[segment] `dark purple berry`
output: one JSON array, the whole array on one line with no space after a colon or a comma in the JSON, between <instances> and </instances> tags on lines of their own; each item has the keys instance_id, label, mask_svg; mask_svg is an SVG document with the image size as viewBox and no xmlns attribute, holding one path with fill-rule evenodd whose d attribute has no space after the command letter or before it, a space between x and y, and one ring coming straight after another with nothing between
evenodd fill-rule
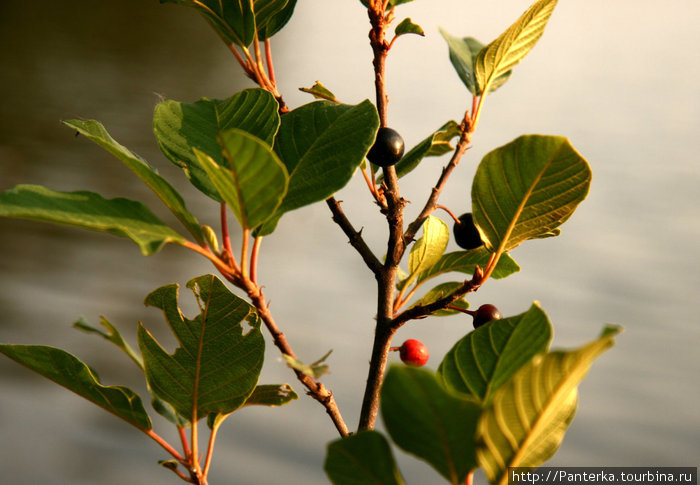
<instances>
[{"instance_id":1,"label":"dark purple berry","mask_svg":"<svg viewBox=\"0 0 700 485\"><path fill-rule=\"evenodd\" d=\"M455 222L453 229L455 240L458 246L467 250L474 249L481 246L483 243L479 233L473 221L472 213L465 213L459 217L459 223Z\"/></svg>"},{"instance_id":2,"label":"dark purple berry","mask_svg":"<svg viewBox=\"0 0 700 485\"><path fill-rule=\"evenodd\" d=\"M367 156L370 162L381 167L388 167L394 165L400 160L404 153L404 142L399 133L392 129L387 127L383 127L378 130L376 139Z\"/></svg>"},{"instance_id":3,"label":"dark purple berry","mask_svg":"<svg viewBox=\"0 0 700 485\"><path fill-rule=\"evenodd\" d=\"M489 304L482 305L472 314L473 318L473 325L475 329L491 321L501 319L502 315L496 306Z\"/></svg>"}]
</instances>

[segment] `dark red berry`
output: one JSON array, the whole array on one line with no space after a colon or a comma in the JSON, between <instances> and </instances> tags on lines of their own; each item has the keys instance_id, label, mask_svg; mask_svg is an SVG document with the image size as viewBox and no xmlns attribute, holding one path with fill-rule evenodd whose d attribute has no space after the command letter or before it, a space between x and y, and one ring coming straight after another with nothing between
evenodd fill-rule
<instances>
[{"instance_id":1,"label":"dark red berry","mask_svg":"<svg viewBox=\"0 0 700 485\"><path fill-rule=\"evenodd\" d=\"M482 305L472 314L473 318L473 325L475 329L491 321L501 319L502 315L496 306L489 304Z\"/></svg>"},{"instance_id":2,"label":"dark red berry","mask_svg":"<svg viewBox=\"0 0 700 485\"><path fill-rule=\"evenodd\" d=\"M465 213L459 217L459 223L455 222L453 227L453 231L456 243L462 248L468 250L477 248L483 244L479 233L473 221L472 213Z\"/></svg>"},{"instance_id":3,"label":"dark red berry","mask_svg":"<svg viewBox=\"0 0 700 485\"><path fill-rule=\"evenodd\" d=\"M423 366L429 360L429 352L426 346L421 341L414 339L407 339L399 348L400 358L405 364L415 366Z\"/></svg>"},{"instance_id":4,"label":"dark red berry","mask_svg":"<svg viewBox=\"0 0 700 485\"><path fill-rule=\"evenodd\" d=\"M378 130L376 139L367 156L370 162L381 167L386 167L394 165L400 160L404 153L404 142L399 133L392 129L387 127L383 127Z\"/></svg>"}]
</instances>

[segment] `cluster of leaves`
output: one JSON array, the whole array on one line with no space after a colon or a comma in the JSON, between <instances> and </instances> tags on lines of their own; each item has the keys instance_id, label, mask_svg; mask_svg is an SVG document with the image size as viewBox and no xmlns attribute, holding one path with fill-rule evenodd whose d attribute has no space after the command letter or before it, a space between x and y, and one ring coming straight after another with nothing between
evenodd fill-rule
<instances>
[{"instance_id":1,"label":"cluster of leaves","mask_svg":"<svg viewBox=\"0 0 700 485\"><path fill-rule=\"evenodd\" d=\"M613 344L613 336L619 332L619 327L606 327L599 338L573 351L549 350L552 329L546 315L535 303L526 313L501 320L495 320L473 331L457 342L443 359L436 373L423 369L405 366L393 366L387 373L381 393L381 411L386 430L396 445L428 463L451 484L464 484L468 475L481 466L491 483L508 484L508 467L537 467L555 453L576 410L578 384L584 377L594 359ZM398 469L387 439L378 431L362 431L355 435L329 443L325 465L326 472L334 485L367 484L401 485L405 483Z\"/></svg>"},{"instance_id":2,"label":"cluster of leaves","mask_svg":"<svg viewBox=\"0 0 700 485\"><path fill-rule=\"evenodd\" d=\"M464 150L477 124L485 96L507 82L512 70L539 40L557 0L538 0L497 39L485 46L474 38L456 38L442 30L455 71L474 98L472 112L460 123L450 119L405 154L389 173L365 161L381 123L378 110L368 99L356 105L342 104L321 82L303 90L320 99L289 111L276 90L273 76L268 77L249 51L278 32L292 16L296 0L161 0L187 5L200 12L228 45L242 49L241 66L262 87L246 89L224 100L203 98L193 103L166 100L155 107L153 133L164 156L181 169L195 188L232 211L243 232L243 255L247 255L247 238L269 236L287 212L333 197L358 172L370 168L373 182L381 185L388 174L405 177L426 158ZM164 223L140 202L121 198L107 199L94 192L60 192L39 186L21 185L0 194L0 216L71 225L130 238L146 256L171 242L207 256L232 283L246 291L254 306L235 295L213 274L192 279L186 286L194 292L201 312L191 320L178 309L178 285L164 285L146 297L146 305L161 309L180 346L170 355L141 324L138 328L138 352L129 346L114 326L102 319L103 331L82 321L76 327L101 336L121 349L144 372L153 408L180 429L191 427L193 449L197 422L206 417L213 435L229 413L252 403L278 407L298 397L289 385L257 385L265 354L260 322L271 326L260 288L244 267L227 266L232 258L226 227L222 220L223 250L213 229L199 223L175 188L142 158L114 140L99 121L66 120L64 124L108 151L149 186L181 223L188 236ZM398 446L428 462L451 483L460 483L479 466L492 483L504 483L508 466L536 466L554 454L575 411L577 387L594 359L612 344L618 328L606 327L598 339L573 351L549 351L552 328L542 309L536 304L525 313L481 326L456 343L435 372L420 369L391 367L381 390L381 412L389 435ZM450 235L448 225L430 211L419 223L423 235L409 246L408 270L396 275L393 330L410 319L452 315L469 307L464 297L489 278L505 278L521 269L509 253L524 241L555 236L587 195L592 177L589 165L564 136L524 135L488 153L480 162L470 189L473 219L484 245L467 251L446 252ZM151 421L138 395L127 387L102 385L93 369L63 350L42 346L0 345L0 352L91 401L154 438L176 459L162 464L174 470L182 464L193 483L205 483L211 449L201 471L196 448L180 455L152 432ZM333 483L403 484L387 440L375 431L363 431L329 444L325 470ZM306 386L303 375L317 380L326 369L325 357L310 365L286 353L284 358ZM360 0L368 8L385 7L392 19L395 7L410 0ZM410 33L423 35L423 29L406 18L397 25L394 38ZM441 282L412 301L423 284L445 274L460 275L453 281ZM372 193L382 205L376 186ZM457 149L450 144L459 137Z\"/></svg>"}]
</instances>

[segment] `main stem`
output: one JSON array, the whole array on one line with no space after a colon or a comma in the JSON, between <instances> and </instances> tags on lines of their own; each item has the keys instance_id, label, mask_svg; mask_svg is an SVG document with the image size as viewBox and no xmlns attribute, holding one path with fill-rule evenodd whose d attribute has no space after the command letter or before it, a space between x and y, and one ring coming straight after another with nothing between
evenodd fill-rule
<instances>
[{"instance_id":1,"label":"main stem","mask_svg":"<svg viewBox=\"0 0 700 485\"><path fill-rule=\"evenodd\" d=\"M385 213L389 228L386 261L376 274L378 292L377 305L377 320L368 376L362 406L359 424L359 430L374 428L379 406L379 397L392 338L395 332L391 325L393 317L393 305L396 277L398 266L405 249L403 234L403 209L406 202L401 198L395 168L391 166L383 169L386 202L387 206ZM381 126L385 128L388 124L388 99L386 94L385 75L386 58L390 47L385 38L385 31L392 16L391 12L385 17L383 2L376 0L368 10L369 19L372 27L369 34L370 42L374 55L373 62L375 74L376 103Z\"/></svg>"}]
</instances>

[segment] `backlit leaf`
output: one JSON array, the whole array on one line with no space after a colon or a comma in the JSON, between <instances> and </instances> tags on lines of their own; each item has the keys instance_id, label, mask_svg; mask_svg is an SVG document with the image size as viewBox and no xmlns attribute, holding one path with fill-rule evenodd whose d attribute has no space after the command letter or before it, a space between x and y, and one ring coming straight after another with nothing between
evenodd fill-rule
<instances>
[{"instance_id":1,"label":"backlit leaf","mask_svg":"<svg viewBox=\"0 0 700 485\"><path fill-rule=\"evenodd\" d=\"M406 18L398 24L395 29L395 35L398 36L408 34L416 34L421 36L425 36L424 30L418 25L413 23L410 18Z\"/></svg>"},{"instance_id":2,"label":"backlit leaf","mask_svg":"<svg viewBox=\"0 0 700 485\"><path fill-rule=\"evenodd\" d=\"M614 344L614 336L620 331L620 327L606 327L598 339L576 350L551 352L537 356L524 366L493 394L491 405L484 411L479 422L477 438L480 444L477 454L479 463L491 483L505 485L508 481L508 467L537 467L552 456L560 444L576 410L578 384L585 376L595 358Z\"/></svg>"},{"instance_id":3,"label":"backlit leaf","mask_svg":"<svg viewBox=\"0 0 700 485\"><path fill-rule=\"evenodd\" d=\"M477 84L481 92L487 93L491 90L497 79L504 75L523 59L527 53L531 50L542 35L549 19L556 5L558 0L538 0L512 25L502 34L480 51L474 63L474 68Z\"/></svg>"},{"instance_id":4,"label":"backlit leaf","mask_svg":"<svg viewBox=\"0 0 700 485\"><path fill-rule=\"evenodd\" d=\"M555 136L525 135L487 154L477 169L472 187L472 204L474 219L486 247L491 251L507 252L529 239L556 236L561 231L557 228L570 217L580 202L584 200L588 193L592 175L588 163L571 145L567 138Z\"/></svg>"},{"instance_id":5,"label":"backlit leaf","mask_svg":"<svg viewBox=\"0 0 700 485\"><path fill-rule=\"evenodd\" d=\"M264 342L260 329L260 320L253 307L230 292L220 280L212 275L204 275L189 281L186 286L193 291L201 311L194 319L186 318L178 307L178 285L173 284L162 287L149 294L145 301L146 305L161 309L180 345L173 354L167 353L141 324L138 330L139 346L144 359L147 380L153 392L161 399L171 404L178 414L192 421L200 419L209 413L227 414L242 406L254 390L262 367L264 351Z\"/></svg>"}]
</instances>

